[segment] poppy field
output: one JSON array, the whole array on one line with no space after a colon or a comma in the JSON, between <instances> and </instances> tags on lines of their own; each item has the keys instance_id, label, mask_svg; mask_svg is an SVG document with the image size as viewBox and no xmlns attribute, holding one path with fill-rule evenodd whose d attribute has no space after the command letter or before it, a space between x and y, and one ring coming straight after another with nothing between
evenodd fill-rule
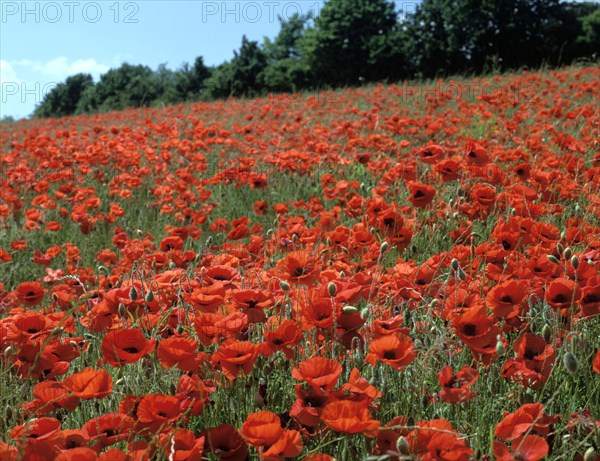
<instances>
[{"instance_id":1,"label":"poppy field","mask_svg":"<svg viewBox=\"0 0 600 461\"><path fill-rule=\"evenodd\" d=\"M1 126L0 149L0 460L306 460L448 460L600 460L600 118L599 67L577 67L423 83L369 86L328 92L199 103L48 120L26 120Z\"/></svg>"}]
</instances>

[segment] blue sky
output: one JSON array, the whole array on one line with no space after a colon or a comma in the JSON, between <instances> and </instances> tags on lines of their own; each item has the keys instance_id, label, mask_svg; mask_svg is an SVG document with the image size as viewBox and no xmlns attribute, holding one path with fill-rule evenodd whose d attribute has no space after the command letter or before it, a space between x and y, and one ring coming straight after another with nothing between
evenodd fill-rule
<instances>
[{"instance_id":1,"label":"blue sky","mask_svg":"<svg viewBox=\"0 0 600 461\"><path fill-rule=\"evenodd\" d=\"M155 70L159 64L166 63L168 68L176 69L184 62L192 63L197 56L203 56L207 65L216 65L231 58L240 45L244 33L249 39L261 42L265 36L274 37L279 30L278 14L285 19L295 13L318 13L323 4L323 0L298 0L189 1L174 0L100 1L72 0L42 1L0 0L0 80L2 89L0 111L0 116L10 115L17 118L30 115L35 106L52 87L69 76L81 72L91 73L96 82L102 73L123 63L144 64ZM414 11L417 1L396 1L398 11Z\"/></svg>"}]
</instances>

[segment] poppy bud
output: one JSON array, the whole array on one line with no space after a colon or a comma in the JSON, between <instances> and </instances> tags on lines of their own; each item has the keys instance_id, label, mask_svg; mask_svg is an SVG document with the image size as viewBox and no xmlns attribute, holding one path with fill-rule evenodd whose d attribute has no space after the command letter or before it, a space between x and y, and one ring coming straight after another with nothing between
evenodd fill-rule
<instances>
[{"instance_id":1,"label":"poppy bud","mask_svg":"<svg viewBox=\"0 0 600 461\"><path fill-rule=\"evenodd\" d=\"M545 342L548 343L551 341L552 336L552 332L551 327L547 324L546 323L542 329L542 336Z\"/></svg>"},{"instance_id":2,"label":"poppy bud","mask_svg":"<svg viewBox=\"0 0 600 461\"><path fill-rule=\"evenodd\" d=\"M550 254L547 255L548 260L552 262L553 263L558 264L559 262L559 261L554 255Z\"/></svg>"},{"instance_id":3,"label":"poppy bud","mask_svg":"<svg viewBox=\"0 0 600 461\"><path fill-rule=\"evenodd\" d=\"M365 184L364 183L360 183L360 186L359 186L362 193L365 193L367 190L367 188Z\"/></svg>"},{"instance_id":4,"label":"poppy bud","mask_svg":"<svg viewBox=\"0 0 600 461\"><path fill-rule=\"evenodd\" d=\"M339 276L341 278L345 277L345 273L344 271L340 271Z\"/></svg>"},{"instance_id":5,"label":"poppy bud","mask_svg":"<svg viewBox=\"0 0 600 461\"><path fill-rule=\"evenodd\" d=\"M184 329L183 325L179 324L177 327L177 333L180 335L182 335L184 331Z\"/></svg>"},{"instance_id":6,"label":"poppy bud","mask_svg":"<svg viewBox=\"0 0 600 461\"><path fill-rule=\"evenodd\" d=\"M583 457L583 461L593 461L597 459L597 455L593 447L589 447L585 452Z\"/></svg>"},{"instance_id":7,"label":"poppy bud","mask_svg":"<svg viewBox=\"0 0 600 461\"><path fill-rule=\"evenodd\" d=\"M385 241L381 243L380 248L380 253L383 254L389 247L389 243Z\"/></svg>"},{"instance_id":8,"label":"poppy bud","mask_svg":"<svg viewBox=\"0 0 600 461\"><path fill-rule=\"evenodd\" d=\"M359 312L357 308L354 306L347 305L342 308L342 314L350 315Z\"/></svg>"},{"instance_id":9,"label":"poppy bud","mask_svg":"<svg viewBox=\"0 0 600 461\"><path fill-rule=\"evenodd\" d=\"M349 254L349 250L345 247L344 246L340 246L341 251L347 254Z\"/></svg>"},{"instance_id":10,"label":"poppy bud","mask_svg":"<svg viewBox=\"0 0 600 461\"><path fill-rule=\"evenodd\" d=\"M407 441L405 437L401 436L397 438L396 444L396 448L399 454L405 456L409 455L409 446Z\"/></svg>"},{"instance_id":11,"label":"poppy bud","mask_svg":"<svg viewBox=\"0 0 600 461\"><path fill-rule=\"evenodd\" d=\"M127 312L127 311L124 304L123 303L119 303L118 308L118 315L121 317L125 317Z\"/></svg>"},{"instance_id":12,"label":"poppy bud","mask_svg":"<svg viewBox=\"0 0 600 461\"><path fill-rule=\"evenodd\" d=\"M564 251L564 247L560 242L558 243L557 244L557 250L558 254L562 255Z\"/></svg>"},{"instance_id":13,"label":"poppy bud","mask_svg":"<svg viewBox=\"0 0 600 461\"><path fill-rule=\"evenodd\" d=\"M147 303L151 303L153 302L155 298L152 290L150 290L146 293L145 300Z\"/></svg>"},{"instance_id":14,"label":"poppy bud","mask_svg":"<svg viewBox=\"0 0 600 461\"><path fill-rule=\"evenodd\" d=\"M573 375L577 373L578 369L578 361L574 354L572 352L568 351L563 355L563 365L568 372Z\"/></svg>"},{"instance_id":15,"label":"poppy bud","mask_svg":"<svg viewBox=\"0 0 600 461\"><path fill-rule=\"evenodd\" d=\"M572 255L572 251L570 247L566 247L563 253L563 256L565 260L569 260L570 259Z\"/></svg>"},{"instance_id":16,"label":"poppy bud","mask_svg":"<svg viewBox=\"0 0 600 461\"><path fill-rule=\"evenodd\" d=\"M51 336L56 336L60 335L63 331L64 330L60 327L57 327L53 329L50 335Z\"/></svg>"},{"instance_id":17,"label":"poppy bud","mask_svg":"<svg viewBox=\"0 0 600 461\"><path fill-rule=\"evenodd\" d=\"M284 292L288 292L290 289L290 285L286 281L280 280L280 287Z\"/></svg>"},{"instance_id":18,"label":"poppy bud","mask_svg":"<svg viewBox=\"0 0 600 461\"><path fill-rule=\"evenodd\" d=\"M14 350L12 346L7 346L4 352L5 357L9 357L13 352Z\"/></svg>"},{"instance_id":19,"label":"poppy bud","mask_svg":"<svg viewBox=\"0 0 600 461\"><path fill-rule=\"evenodd\" d=\"M459 262L456 258L453 258L451 261L451 266L454 271L458 271L460 267Z\"/></svg>"},{"instance_id":20,"label":"poppy bud","mask_svg":"<svg viewBox=\"0 0 600 461\"><path fill-rule=\"evenodd\" d=\"M368 315L369 311L369 309L370 308L366 307L362 309L360 315L362 319L366 319Z\"/></svg>"},{"instance_id":21,"label":"poppy bud","mask_svg":"<svg viewBox=\"0 0 600 461\"><path fill-rule=\"evenodd\" d=\"M136 301L138 298L138 293L136 289L132 286L129 292L129 296L132 301Z\"/></svg>"},{"instance_id":22,"label":"poppy bud","mask_svg":"<svg viewBox=\"0 0 600 461\"><path fill-rule=\"evenodd\" d=\"M458 273L458 277L463 281L465 281L467 277L465 272L461 269L459 269Z\"/></svg>"},{"instance_id":23,"label":"poppy bud","mask_svg":"<svg viewBox=\"0 0 600 461\"><path fill-rule=\"evenodd\" d=\"M337 289L335 284L333 282L329 282L327 289L330 297L334 297Z\"/></svg>"},{"instance_id":24,"label":"poppy bud","mask_svg":"<svg viewBox=\"0 0 600 461\"><path fill-rule=\"evenodd\" d=\"M171 270L175 268L176 266L175 262L171 261L170 261L169 265L169 269Z\"/></svg>"},{"instance_id":25,"label":"poppy bud","mask_svg":"<svg viewBox=\"0 0 600 461\"><path fill-rule=\"evenodd\" d=\"M579 261L580 263L578 256L574 255L573 255L570 260L571 264L575 270L577 270L579 266Z\"/></svg>"},{"instance_id":26,"label":"poppy bud","mask_svg":"<svg viewBox=\"0 0 600 461\"><path fill-rule=\"evenodd\" d=\"M501 340L499 336L498 337L495 349L496 350L496 354L499 356L503 355L506 351L505 347Z\"/></svg>"},{"instance_id":27,"label":"poppy bud","mask_svg":"<svg viewBox=\"0 0 600 461\"><path fill-rule=\"evenodd\" d=\"M298 235L297 234L293 234L292 237L292 241L294 244L297 243L298 239Z\"/></svg>"},{"instance_id":28,"label":"poppy bud","mask_svg":"<svg viewBox=\"0 0 600 461\"><path fill-rule=\"evenodd\" d=\"M369 230L370 233L372 234L376 234L377 232L377 230L373 227L372 226Z\"/></svg>"},{"instance_id":29,"label":"poppy bud","mask_svg":"<svg viewBox=\"0 0 600 461\"><path fill-rule=\"evenodd\" d=\"M511 216L516 216L517 212L515 208L511 208L510 211Z\"/></svg>"},{"instance_id":30,"label":"poppy bud","mask_svg":"<svg viewBox=\"0 0 600 461\"><path fill-rule=\"evenodd\" d=\"M97 267L97 271L100 272L105 273L106 275L110 274L110 273L109 269L102 265L101 265Z\"/></svg>"}]
</instances>

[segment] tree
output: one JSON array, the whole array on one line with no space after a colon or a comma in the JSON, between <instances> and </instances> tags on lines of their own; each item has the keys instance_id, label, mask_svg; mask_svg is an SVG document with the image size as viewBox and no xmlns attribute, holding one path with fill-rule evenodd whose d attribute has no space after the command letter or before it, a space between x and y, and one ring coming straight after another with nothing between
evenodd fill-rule
<instances>
[{"instance_id":1,"label":"tree","mask_svg":"<svg viewBox=\"0 0 600 461\"><path fill-rule=\"evenodd\" d=\"M363 80L371 81L401 75L404 64L399 50L398 35L399 28L398 17L393 3L386 0L331 0L326 2L315 22L314 28L307 30L301 41L301 52L313 74L316 86L327 85L339 86L349 84L357 84Z\"/></svg>"},{"instance_id":2,"label":"tree","mask_svg":"<svg viewBox=\"0 0 600 461\"><path fill-rule=\"evenodd\" d=\"M167 89L165 97L168 102L177 103L188 101L196 101L201 99L203 95L205 81L211 74L211 69L205 65L202 57L197 57L192 67L188 63L184 63L179 70L175 71L173 75L173 80L170 87Z\"/></svg>"},{"instance_id":3,"label":"tree","mask_svg":"<svg viewBox=\"0 0 600 461\"><path fill-rule=\"evenodd\" d=\"M161 96L163 91L160 81L149 67L141 65L132 65L125 63L118 68L110 70L101 76L100 80L93 89L86 89L76 110L81 113L100 111L121 110L130 107L135 108L149 105Z\"/></svg>"},{"instance_id":4,"label":"tree","mask_svg":"<svg viewBox=\"0 0 600 461\"><path fill-rule=\"evenodd\" d=\"M307 77L308 68L301 56L300 43L313 14L301 15L296 13L286 21L282 18L278 17L280 24L280 31L274 40L264 39L263 49L267 60L267 65L263 72L264 84L269 91L281 92L297 90L308 85Z\"/></svg>"},{"instance_id":5,"label":"tree","mask_svg":"<svg viewBox=\"0 0 600 461\"><path fill-rule=\"evenodd\" d=\"M88 74L80 73L67 78L64 83L60 83L44 96L43 100L34 108L33 116L37 118L46 117L62 117L74 114L78 104L84 92L89 88L94 88L93 77Z\"/></svg>"},{"instance_id":6,"label":"tree","mask_svg":"<svg viewBox=\"0 0 600 461\"><path fill-rule=\"evenodd\" d=\"M406 45L406 53L413 58L413 72L417 75L432 77L441 74L472 72L476 73L498 69L514 69L523 66L538 66L544 62L555 63L559 57L565 38L561 39L559 33L563 28L563 5L557 0L504 0L500 2L493 0L423 0L415 13L407 18L403 32Z\"/></svg>"},{"instance_id":7,"label":"tree","mask_svg":"<svg viewBox=\"0 0 600 461\"><path fill-rule=\"evenodd\" d=\"M256 41L249 41L244 34L239 52L234 52L234 58L229 62L224 63L217 67L212 74L205 82L208 96L214 98L225 98L231 96L254 96L262 94L265 88L262 78L262 74L267 64L266 55L261 49Z\"/></svg>"}]
</instances>

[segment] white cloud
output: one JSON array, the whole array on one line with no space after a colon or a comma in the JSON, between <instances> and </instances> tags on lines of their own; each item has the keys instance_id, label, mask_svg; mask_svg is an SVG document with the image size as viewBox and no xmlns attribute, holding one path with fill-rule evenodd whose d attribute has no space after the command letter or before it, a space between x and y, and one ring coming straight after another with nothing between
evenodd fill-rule
<instances>
[{"instance_id":1,"label":"white cloud","mask_svg":"<svg viewBox=\"0 0 600 461\"><path fill-rule=\"evenodd\" d=\"M5 83L12 82L19 83L23 81L18 78L16 72L13 67L8 61L0 60L0 81Z\"/></svg>"},{"instance_id":2,"label":"white cloud","mask_svg":"<svg viewBox=\"0 0 600 461\"><path fill-rule=\"evenodd\" d=\"M93 77L97 79L101 74L109 70L110 66L99 63L94 59L78 59L70 62L66 57L62 56L48 61L42 61L22 60L13 62L13 66L20 66L43 75L54 78L59 80L63 80L72 75L83 72L92 74Z\"/></svg>"}]
</instances>

